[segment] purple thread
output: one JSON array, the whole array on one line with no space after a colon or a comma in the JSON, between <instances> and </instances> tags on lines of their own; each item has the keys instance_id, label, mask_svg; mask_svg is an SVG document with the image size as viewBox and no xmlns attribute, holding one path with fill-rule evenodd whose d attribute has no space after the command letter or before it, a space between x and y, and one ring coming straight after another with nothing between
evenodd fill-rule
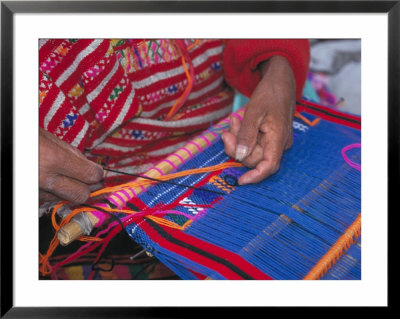
<instances>
[{"instance_id":1,"label":"purple thread","mask_svg":"<svg viewBox=\"0 0 400 319\"><path fill-rule=\"evenodd\" d=\"M185 147L181 147L180 149L179 147L179 151L181 149L186 151L191 159L192 157L193 159L193 154L189 151L191 150L189 150Z\"/></svg>"},{"instance_id":2,"label":"purple thread","mask_svg":"<svg viewBox=\"0 0 400 319\"><path fill-rule=\"evenodd\" d=\"M199 151L200 151L204 150L196 143L192 141L191 141L186 144L191 144L196 146L197 147Z\"/></svg>"},{"instance_id":3,"label":"purple thread","mask_svg":"<svg viewBox=\"0 0 400 319\"><path fill-rule=\"evenodd\" d=\"M164 159L163 161L168 163L169 164L176 170L177 170L177 168L174 164L174 163L167 159Z\"/></svg>"},{"instance_id":4,"label":"purple thread","mask_svg":"<svg viewBox=\"0 0 400 319\"><path fill-rule=\"evenodd\" d=\"M121 203L125 203L125 201L122 197L122 196L117 193L112 194L116 196L120 199Z\"/></svg>"},{"instance_id":5,"label":"purple thread","mask_svg":"<svg viewBox=\"0 0 400 319\"><path fill-rule=\"evenodd\" d=\"M182 163L186 162L185 161L181 156L176 153L172 153L174 154L171 154L171 157L173 155L177 157L181 160Z\"/></svg>"},{"instance_id":6,"label":"purple thread","mask_svg":"<svg viewBox=\"0 0 400 319\"><path fill-rule=\"evenodd\" d=\"M124 194L127 198L129 200L131 198L128 193L124 190L123 189L118 192L120 192ZM127 200L124 200L124 204L126 201Z\"/></svg>"},{"instance_id":7,"label":"purple thread","mask_svg":"<svg viewBox=\"0 0 400 319\"><path fill-rule=\"evenodd\" d=\"M107 199L111 202L116 206L121 209L121 206L111 197L113 196L109 196Z\"/></svg>"},{"instance_id":8,"label":"purple thread","mask_svg":"<svg viewBox=\"0 0 400 319\"><path fill-rule=\"evenodd\" d=\"M342 149L342 155L346 163L350 166L358 170L359 171L361 171L361 165L357 163L352 162L348 157L347 158L346 151L347 151L354 148L361 148L361 144L359 143L354 143L356 144L351 144L347 146Z\"/></svg>"},{"instance_id":9,"label":"purple thread","mask_svg":"<svg viewBox=\"0 0 400 319\"><path fill-rule=\"evenodd\" d=\"M205 208L202 209L204 210L199 211L195 216L193 219L194 220L198 220L196 219L200 218L206 213L207 209Z\"/></svg>"},{"instance_id":10,"label":"purple thread","mask_svg":"<svg viewBox=\"0 0 400 319\"><path fill-rule=\"evenodd\" d=\"M118 197L123 204L125 201L118 193L114 193L111 195Z\"/></svg>"},{"instance_id":11,"label":"purple thread","mask_svg":"<svg viewBox=\"0 0 400 319\"><path fill-rule=\"evenodd\" d=\"M204 135L199 137L201 138L206 142L208 146L211 146L211 143Z\"/></svg>"},{"instance_id":12,"label":"purple thread","mask_svg":"<svg viewBox=\"0 0 400 319\"><path fill-rule=\"evenodd\" d=\"M151 169L153 169L160 173L160 175L164 175L164 174L160 169L156 167L152 167Z\"/></svg>"}]
</instances>

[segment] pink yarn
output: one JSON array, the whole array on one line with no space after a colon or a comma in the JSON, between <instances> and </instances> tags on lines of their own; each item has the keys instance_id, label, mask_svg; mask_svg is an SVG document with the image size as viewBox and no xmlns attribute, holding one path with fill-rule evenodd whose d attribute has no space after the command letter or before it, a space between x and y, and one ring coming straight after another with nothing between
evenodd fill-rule
<instances>
[{"instance_id":1,"label":"pink yarn","mask_svg":"<svg viewBox=\"0 0 400 319\"><path fill-rule=\"evenodd\" d=\"M160 173L160 175L164 175L164 174L160 169L156 167L152 167L151 169L153 169Z\"/></svg>"},{"instance_id":2,"label":"pink yarn","mask_svg":"<svg viewBox=\"0 0 400 319\"><path fill-rule=\"evenodd\" d=\"M187 144L191 144L198 148L199 152L200 151L204 150L196 143L192 141L187 143Z\"/></svg>"},{"instance_id":3,"label":"pink yarn","mask_svg":"<svg viewBox=\"0 0 400 319\"><path fill-rule=\"evenodd\" d=\"M93 211L90 213L99 219L99 220L96 225L96 227L97 227L101 226L106 219L107 219L107 215L104 213L100 211ZM109 207L105 204L99 203L101 204L97 204L98 206L103 207Z\"/></svg>"},{"instance_id":4,"label":"pink yarn","mask_svg":"<svg viewBox=\"0 0 400 319\"><path fill-rule=\"evenodd\" d=\"M233 113L232 116L234 116L240 120L241 122L243 119L243 118L240 114L236 113Z\"/></svg>"},{"instance_id":5,"label":"pink yarn","mask_svg":"<svg viewBox=\"0 0 400 319\"><path fill-rule=\"evenodd\" d=\"M200 138L202 138L207 144L209 147L211 144L211 142L204 136L200 136Z\"/></svg>"},{"instance_id":6,"label":"pink yarn","mask_svg":"<svg viewBox=\"0 0 400 319\"><path fill-rule=\"evenodd\" d=\"M110 196L109 198L108 196L108 200L114 204L116 206L121 209L120 205Z\"/></svg>"},{"instance_id":7,"label":"pink yarn","mask_svg":"<svg viewBox=\"0 0 400 319\"><path fill-rule=\"evenodd\" d=\"M174 165L174 163L167 159L164 159L163 161L168 163L169 164L176 170L179 169L175 166L177 165Z\"/></svg>"},{"instance_id":8,"label":"pink yarn","mask_svg":"<svg viewBox=\"0 0 400 319\"><path fill-rule=\"evenodd\" d=\"M346 153L349 150L355 148L361 148L361 144L359 143L353 143L355 144L351 144L343 148L341 153L346 163L350 166L358 170L359 171L361 171L361 165L357 163L352 162L347 156Z\"/></svg>"},{"instance_id":9,"label":"pink yarn","mask_svg":"<svg viewBox=\"0 0 400 319\"><path fill-rule=\"evenodd\" d=\"M218 138L219 136L219 135L212 131L208 131L208 133L211 133L214 137Z\"/></svg>"},{"instance_id":10,"label":"pink yarn","mask_svg":"<svg viewBox=\"0 0 400 319\"><path fill-rule=\"evenodd\" d=\"M193 158L193 155L190 151L190 150L185 147L181 147L180 149L179 147L179 151L181 149L185 151L186 151L190 158Z\"/></svg>"},{"instance_id":11,"label":"pink yarn","mask_svg":"<svg viewBox=\"0 0 400 319\"><path fill-rule=\"evenodd\" d=\"M221 131L226 132L226 129L222 126L218 124L216 125L215 126L215 127L220 129Z\"/></svg>"},{"instance_id":12,"label":"pink yarn","mask_svg":"<svg viewBox=\"0 0 400 319\"><path fill-rule=\"evenodd\" d=\"M179 154L175 153L171 154L172 157L172 155L175 156L180 159L183 164L185 161Z\"/></svg>"}]
</instances>

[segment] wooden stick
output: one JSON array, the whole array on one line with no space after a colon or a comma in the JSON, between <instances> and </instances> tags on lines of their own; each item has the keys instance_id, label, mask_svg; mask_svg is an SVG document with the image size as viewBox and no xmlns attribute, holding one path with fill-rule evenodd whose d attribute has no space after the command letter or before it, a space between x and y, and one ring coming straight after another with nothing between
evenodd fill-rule
<instances>
[{"instance_id":1,"label":"wooden stick","mask_svg":"<svg viewBox=\"0 0 400 319\"><path fill-rule=\"evenodd\" d=\"M160 170L163 174L167 174L173 171L174 167L170 163L170 162L177 167L181 165L194 155L200 152L204 148L208 147L208 144L213 142L216 138L228 125L229 121L225 118L215 126L215 131L206 133L188 142L184 147L179 149L174 153L168 156L168 157L153 168L147 171L144 175L154 178L161 176ZM73 221L61 228L57 234L57 236L60 241L61 245L66 246L78 238L83 234L81 228L78 223ZM133 192L130 192L131 198L127 198L126 193L130 191L125 189L125 194L120 192L116 192L120 197L110 195L111 198L121 206L125 206L126 201L139 194L146 188L150 186L149 184L145 186L133 188ZM86 213L93 227L97 224L98 218L89 212ZM239 110L237 113L241 116L244 110ZM126 199L123 203L119 197ZM184 159L183 163L180 158ZM218 125L221 129L217 129ZM140 180L141 178L136 179Z\"/></svg>"}]
</instances>

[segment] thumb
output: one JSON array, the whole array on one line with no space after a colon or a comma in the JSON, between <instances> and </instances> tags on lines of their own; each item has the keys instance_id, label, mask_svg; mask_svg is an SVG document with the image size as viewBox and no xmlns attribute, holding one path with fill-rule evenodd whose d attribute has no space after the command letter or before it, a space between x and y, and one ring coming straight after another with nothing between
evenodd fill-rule
<instances>
[{"instance_id":1,"label":"thumb","mask_svg":"<svg viewBox=\"0 0 400 319\"><path fill-rule=\"evenodd\" d=\"M235 156L236 161L242 161L250 154L251 154L256 144L260 126L264 116L262 113L257 110L257 107L252 109L250 108L246 109L240 128L237 134L237 142Z\"/></svg>"}]
</instances>

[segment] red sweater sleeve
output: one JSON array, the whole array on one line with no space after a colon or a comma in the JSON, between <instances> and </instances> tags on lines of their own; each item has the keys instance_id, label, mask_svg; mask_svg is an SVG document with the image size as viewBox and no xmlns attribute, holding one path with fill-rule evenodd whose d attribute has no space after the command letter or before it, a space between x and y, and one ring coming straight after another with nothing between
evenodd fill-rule
<instances>
[{"instance_id":1,"label":"red sweater sleeve","mask_svg":"<svg viewBox=\"0 0 400 319\"><path fill-rule=\"evenodd\" d=\"M275 55L280 55L286 57L290 64L294 74L296 82L296 95L297 99L301 98L303 88L306 78L309 66L310 56L310 46L308 40L296 40L274 39L267 40L255 39L244 39L240 40L227 40L224 52L224 67L225 79L229 85L248 97L250 97L253 91L260 80L261 74L257 67L260 63Z\"/></svg>"}]
</instances>

